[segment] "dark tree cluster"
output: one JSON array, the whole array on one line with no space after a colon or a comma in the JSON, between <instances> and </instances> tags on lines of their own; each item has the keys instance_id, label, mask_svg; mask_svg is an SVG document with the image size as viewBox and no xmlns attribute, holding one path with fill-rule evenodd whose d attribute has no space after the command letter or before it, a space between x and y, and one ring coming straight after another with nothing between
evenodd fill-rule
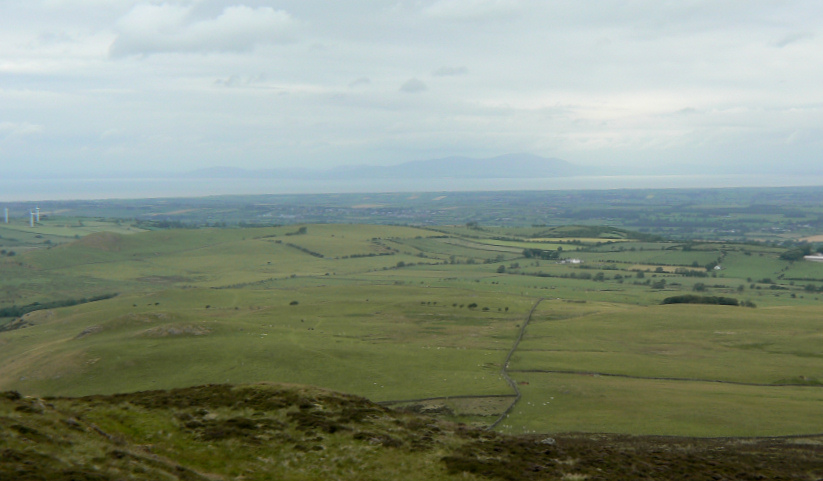
<instances>
[{"instance_id":1,"label":"dark tree cluster","mask_svg":"<svg viewBox=\"0 0 823 481\"><path fill-rule=\"evenodd\" d=\"M523 254L527 259L535 258L547 260L554 260L559 258L560 251L555 251L532 248L530 249L524 249Z\"/></svg>"},{"instance_id":2,"label":"dark tree cluster","mask_svg":"<svg viewBox=\"0 0 823 481\"><path fill-rule=\"evenodd\" d=\"M666 298L662 301L662 304L678 304L682 303L691 304L726 305L734 306L755 307L755 305L749 301L739 302L737 299L733 298L718 296L679 295Z\"/></svg>"}]
</instances>

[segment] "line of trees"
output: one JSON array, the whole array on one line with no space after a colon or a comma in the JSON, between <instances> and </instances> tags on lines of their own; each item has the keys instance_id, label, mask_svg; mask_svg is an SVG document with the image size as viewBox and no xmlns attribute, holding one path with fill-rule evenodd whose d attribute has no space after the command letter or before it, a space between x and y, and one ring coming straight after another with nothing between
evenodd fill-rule
<instances>
[{"instance_id":1,"label":"line of trees","mask_svg":"<svg viewBox=\"0 0 823 481\"><path fill-rule=\"evenodd\" d=\"M789 261L793 261L802 260L806 255L811 255L813 248L811 244L807 244L795 247L784 252L780 255L780 259Z\"/></svg>"},{"instance_id":2,"label":"line of trees","mask_svg":"<svg viewBox=\"0 0 823 481\"><path fill-rule=\"evenodd\" d=\"M118 293L110 293L87 298L52 301L43 303L37 302L22 306L13 306L0 309L0 318L7 317L19 317L34 311L71 306L93 302L112 298L118 295Z\"/></svg>"},{"instance_id":3,"label":"line of trees","mask_svg":"<svg viewBox=\"0 0 823 481\"><path fill-rule=\"evenodd\" d=\"M559 249L554 251L550 250L546 250L533 248L528 248L523 250L523 256L528 259L535 258L547 260L554 260L558 259L562 251Z\"/></svg>"},{"instance_id":4,"label":"line of trees","mask_svg":"<svg viewBox=\"0 0 823 481\"><path fill-rule=\"evenodd\" d=\"M749 301L745 301L741 302L734 298L718 296L679 295L665 298L662 302L662 304L678 304L682 303L691 304L728 305L733 306L755 307L755 304Z\"/></svg>"},{"instance_id":5,"label":"line of trees","mask_svg":"<svg viewBox=\"0 0 823 481\"><path fill-rule=\"evenodd\" d=\"M312 256L320 258L324 258L324 255L320 253L311 250L291 243L284 243L288 246L299 250Z\"/></svg>"}]
</instances>

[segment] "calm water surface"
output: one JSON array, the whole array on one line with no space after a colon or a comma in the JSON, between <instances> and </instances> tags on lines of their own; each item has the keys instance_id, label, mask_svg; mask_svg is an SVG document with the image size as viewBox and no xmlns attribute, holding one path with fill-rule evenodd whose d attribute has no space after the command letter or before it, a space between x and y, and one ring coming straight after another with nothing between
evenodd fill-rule
<instances>
[{"instance_id":1,"label":"calm water surface","mask_svg":"<svg viewBox=\"0 0 823 481\"><path fill-rule=\"evenodd\" d=\"M670 175L666 176L591 176L521 179L437 179L379 180L369 179L349 181L331 180L316 181L283 179L187 179L139 178L91 179L30 179L22 180L0 179L0 202L9 201L179 197L196 197L216 195L291 194L462 191L538 190L592 190L648 188L710 188L735 187L823 186L823 176L709 175Z\"/></svg>"}]
</instances>

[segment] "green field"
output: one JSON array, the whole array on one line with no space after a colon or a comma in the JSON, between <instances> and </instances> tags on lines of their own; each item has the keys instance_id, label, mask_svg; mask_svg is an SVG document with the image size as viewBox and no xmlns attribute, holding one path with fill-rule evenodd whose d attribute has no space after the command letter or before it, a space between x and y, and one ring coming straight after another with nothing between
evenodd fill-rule
<instances>
[{"instance_id":1,"label":"green field","mask_svg":"<svg viewBox=\"0 0 823 481\"><path fill-rule=\"evenodd\" d=\"M588 227L551 228L444 226L433 228L370 225L322 224L241 228L160 229L147 231L124 221L51 217L36 228L12 226L1 232L4 249L17 252L0 257L0 309L28 306L32 312L0 318L0 388L35 395L87 395L220 383L284 382L316 385L398 405L423 404L459 420L488 427L507 411L515 393L501 373L511 350L508 372L523 396L496 428L508 432L599 432L704 436L743 436L823 433L816 411L823 396L823 335L820 329L822 264L780 260L783 249L756 244L665 242L619 230ZM660 305L665 297L691 295L731 297L758 307L679 304ZM119 292L119 296L106 300L42 309L37 304L78 299ZM524 248L556 253L562 247L557 260L524 257ZM559 263L570 257L583 263Z\"/></svg>"},{"instance_id":2,"label":"green field","mask_svg":"<svg viewBox=\"0 0 823 481\"><path fill-rule=\"evenodd\" d=\"M823 390L797 387L767 389L748 386L720 385L713 383L660 381L556 374L528 373L517 377L530 385L523 386L523 399L501 427L502 431L513 434L536 432L608 432L634 434L662 434L701 437L750 436L778 436L790 434L818 434L821 428L817 421Z\"/></svg>"}]
</instances>

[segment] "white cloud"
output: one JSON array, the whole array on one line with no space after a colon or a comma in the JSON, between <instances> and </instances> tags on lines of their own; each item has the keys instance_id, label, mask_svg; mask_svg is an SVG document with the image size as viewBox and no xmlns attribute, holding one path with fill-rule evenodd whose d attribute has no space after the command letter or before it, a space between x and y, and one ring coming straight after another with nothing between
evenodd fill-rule
<instances>
[{"instance_id":1,"label":"white cloud","mask_svg":"<svg viewBox=\"0 0 823 481\"><path fill-rule=\"evenodd\" d=\"M39 134L43 132L43 126L26 122L0 122L0 139L4 140L14 138Z\"/></svg>"},{"instance_id":2,"label":"white cloud","mask_svg":"<svg viewBox=\"0 0 823 481\"><path fill-rule=\"evenodd\" d=\"M501 17L511 15L519 11L521 7L519 0L439 0L423 10L424 14L432 17L456 20L475 20Z\"/></svg>"},{"instance_id":3,"label":"white cloud","mask_svg":"<svg viewBox=\"0 0 823 481\"><path fill-rule=\"evenodd\" d=\"M123 133L120 129L112 128L108 129L107 129L100 134L100 139L103 140L114 138L121 137Z\"/></svg>"},{"instance_id":4,"label":"white cloud","mask_svg":"<svg viewBox=\"0 0 823 481\"><path fill-rule=\"evenodd\" d=\"M109 49L112 57L170 52L238 52L252 50L256 45L286 43L292 40L296 22L288 12L267 7L254 8L242 5L226 7L217 17L202 19L192 18L193 7L165 3L160 5L141 4L136 6L126 15L117 22L116 29L119 33Z\"/></svg>"}]
</instances>

